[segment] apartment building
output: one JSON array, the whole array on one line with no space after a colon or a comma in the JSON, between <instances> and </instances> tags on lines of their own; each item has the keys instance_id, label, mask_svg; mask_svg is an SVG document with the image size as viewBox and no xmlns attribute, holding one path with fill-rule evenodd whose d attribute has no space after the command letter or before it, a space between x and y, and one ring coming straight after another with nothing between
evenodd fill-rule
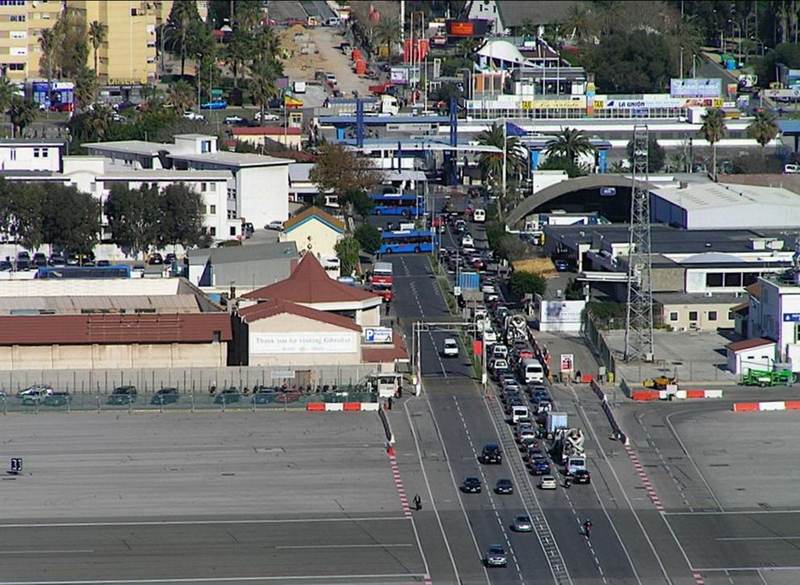
<instances>
[{"instance_id":1,"label":"apartment building","mask_svg":"<svg viewBox=\"0 0 800 585\"><path fill-rule=\"evenodd\" d=\"M63 8L63 2L59 0L0 0L0 74L14 81L45 77L47 72L41 71L39 65L42 54L39 45L39 39L42 30L51 28L56 22Z\"/></svg>"}]
</instances>

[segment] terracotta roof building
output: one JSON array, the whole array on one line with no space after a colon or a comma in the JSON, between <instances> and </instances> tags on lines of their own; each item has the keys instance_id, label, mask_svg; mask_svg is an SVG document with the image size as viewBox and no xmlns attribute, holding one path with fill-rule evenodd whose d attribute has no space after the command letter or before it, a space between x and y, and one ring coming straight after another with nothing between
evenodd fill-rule
<instances>
[{"instance_id":1,"label":"terracotta roof building","mask_svg":"<svg viewBox=\"0 0 800 585\"><path fill-rule=\"evenodd\" d=\"M227 364L227 344L233 339L229 314L213 303L185 279L76 279L72 280L0 280L0 369L10 370L41 369L119 369L149 367L219 367Z\"/></svg>"}]
</instances>

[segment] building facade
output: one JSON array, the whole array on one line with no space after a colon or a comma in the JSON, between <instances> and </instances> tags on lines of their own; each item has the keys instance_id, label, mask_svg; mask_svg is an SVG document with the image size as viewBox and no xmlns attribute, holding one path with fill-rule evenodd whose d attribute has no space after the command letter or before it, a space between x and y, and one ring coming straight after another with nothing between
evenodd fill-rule
<instances>
[{"instance_id":1,"label":"building facade","mask_svg":"<svg viewBox=\"0 0 800 585\"><path fill-rule=\"evenodd\" d=\"M38 42L42 31L53 27L62 12L63 4L60 0L41 0L37 2L28 0L6 0L0 3L0 73L12 81L22 81L26 79L43 78L47 77L47 71L40 68L42 53Z\"/></svg>"}]
</instances>

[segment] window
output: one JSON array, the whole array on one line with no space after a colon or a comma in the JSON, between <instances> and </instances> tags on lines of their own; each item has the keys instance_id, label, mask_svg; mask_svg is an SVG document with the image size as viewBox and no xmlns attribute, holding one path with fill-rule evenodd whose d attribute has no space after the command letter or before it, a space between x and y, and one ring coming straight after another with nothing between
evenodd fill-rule
<instances>
[{"instance_id":1,"label":"window","mask_svg":"<svg viewBox=\"0 0 800 585\"><path fill-rule=\"evenodd\" d=\"M216 205L210 205L209 208L209 214L214 215L216 214Z\"/></svg>"},{"instance_id":2,"label":"window","mask_svg":"<svg viewBox=\"0 0 800 585\"><path fill-rule=\"evenodd\" d=\"M203 193L207 191L207 183L203 182L200 185L201 189L201 193L202 191Z\"/></svg>"},{"instance_id":3,"label":"window","mask_svg":"<svg viewBox=\"0 0 800 585\"><path fill-rule=\"evenodd\" d=\"M757 273L743 273L743 286L748 286L757 282L759 274Z\"/></svg>"},{"instance_id":4,"label":"window","mask_svg":"<svg viewBox=\"0 0 800 585\"><path fill-rule=\"evenodd\" d=\"M9 152L9 157L11 161L15 161L17 159L16 154L16 149L11 148Z\"/></svg>"},{"instance_id":5,"label":"window","mask_svg":"<svg viewBox=\"0 0 800 585\"><path fill-rule=\"evenodd\" d=\"M675 322L673 321L678 321L679 317L678 312L670 312L669 315L669 320Z\"/></svg>"},{"instance_id":6,"label":"window","mask_svg":"<svg viewBox=\"0 0 800 585\"><path fill-rule=\"evenodd\" d=\"M232 236L236 236L236 227L234 226L230 226L229 231L229 235Z\"/></svg>"},{"instance_id":7,"label":"window","mask_svg":"<svg viewBox=\"0 0 800 585\"><path fill-rule=\"evenodd\" d=\"M212 182L213 183L209 183L209 191L214 192L216 192L217 189L215 188L217 187L216 183Z\"/></svg>"},{"instance_id":8,"label":"window","mask_svg":"<svg viewBox=\"0 0 800 585\"><path fill-rule=\"evenodd\" d=\"M26 15L15 15L13 14L9 16L9 21L12 22L26 22Z\"/></svg>"},{"instance_id":9,"label":"window","mask_svg":"<svg viewBox=\"0 0 800 585\"><path fill-rule=\"evenodd\" d=\"M137 10L136 8L132 8L130 12L133 17L137 16Z\"/></svg>"},{"instance_id":10,"label":"window","mask_svg":"<svg viewBox=\"0 0 800 585\"><path fill-rule=\"evenodd\" d=\"M47 148L43 148L41 149L42 153L42 157L46 159L49 155L49 149Z\"/></svg>"},{"instance_id":11,"label":"window","mask_svg":"<svg viewBox=\"0 0 800 585\"><path fill-rule=\"evenodd\" d=\"M742 273L724 273L724 287L742 287Z\"/></svg>"},{"instance_id":12,"label":"window","mask_svg":"<svg viewBox=\"0 0 800 585\"><path fill-rule=\"evenodd\" d=\"M33 150L33 154L34 158L40 158L40 149L38 148L34 148Z\"/></svg>"},{"instance_id":13,"label":"window","mask_svg":"<svg viewBox=\"0 0 800 585\"><path fill-rule=\"evenodd\" d=\"M201 142L201 153L207 153L211 152L211 141L205 140Z\"/></svg>"},{"instance_id":14,"label":"window","mask_svg":"<svg viewBox=\"0 0 800 585\"><path fill-rule=\"evenodd\" d=\"M734 320L734 312L731 310L729 310L728 313L728 320Z\"/></svg>"},{"instance_id":15,"label":"window","mask_svg":"<svg viewBox=\"0 0 800 585\"><path fill-rule=\"evenodd\" d=\"M708 314L708 320L711 321L716 321L717 319L717 311L709 311Z\"/></svg>"},{"instance_id":16,"label":"window","mask_svg":"<svg viewBox=\"0 0 800 585\"><path fill-rule=\"evenodd\" d=\"M690 311L688 315L689 321L697 321L698 319L698 312L696 311Z\"/></svg>"},{"instance_id":17,"label":"window","mask_svg":"<svg viewBox=\"0 0 800 585\"><path fill-rule=\"evenodd\" d=\"M209 234L212 236L216 236L216 228L214 227L210 227L209 230Z\"/></svg>"},{"instance_id":18,"label":"window","mask_svg":"<svg viewBox=\"0 0 800 585\"><path fill-rule=\"evenodd\" d=\"M8 69L12 71L24 71L25 69L25 64L23 63L9 63L8 65Z\"/></svg>"},{"instance_id":19,"label":"window","mask_svg":"<svg viewBox=\"0 0 800 585\"><path fill-rule=\"evenodd\" d=\"M723 273L706 273L706 287L723 287Z\"/></svg>"}]
</instances>

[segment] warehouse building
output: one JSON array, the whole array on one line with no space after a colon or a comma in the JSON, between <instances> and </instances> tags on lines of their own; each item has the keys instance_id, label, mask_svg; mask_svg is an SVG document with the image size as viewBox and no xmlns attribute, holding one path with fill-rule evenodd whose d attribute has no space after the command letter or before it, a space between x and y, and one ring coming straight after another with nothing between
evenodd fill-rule
<instances>
[{"instance_id":1,"label":"warehouse building","mask_svg":"<svg viewBox=\"0 0 800 585\"><path fill-rule=\"evenodd\" d=\"M178 367L217 367L227 365L227 345L231 340L230 316L184 279L98 279L42 280L0 280L0 369L11 370L165 368Z\"/></svg>"}]
</instances>

